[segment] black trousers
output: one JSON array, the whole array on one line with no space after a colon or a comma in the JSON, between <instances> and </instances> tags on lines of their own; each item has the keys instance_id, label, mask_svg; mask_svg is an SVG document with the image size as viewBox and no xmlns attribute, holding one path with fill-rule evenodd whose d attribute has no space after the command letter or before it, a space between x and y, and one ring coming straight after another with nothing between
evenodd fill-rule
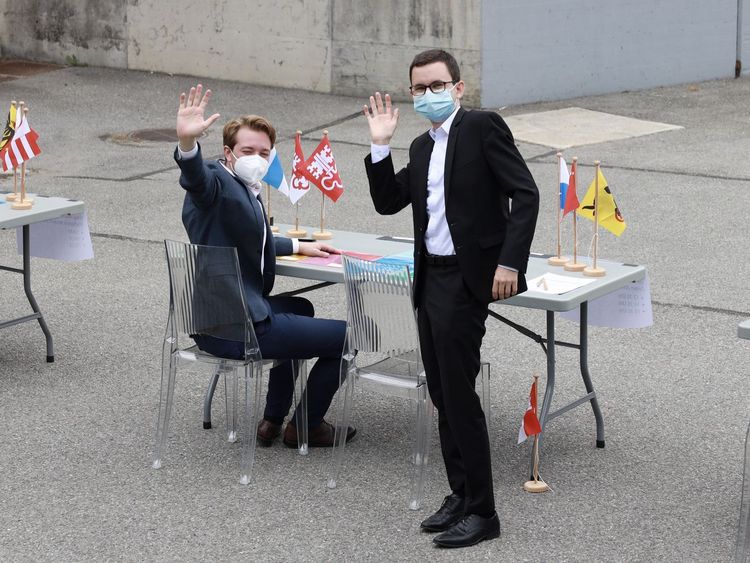
<instances>
[{"instance_id":1,"label":"black trousers","mask_svg":"<svg viewBox=\"0 0 750 563\"><path fill-rule=\"evenodd\" d=\"M438 411L441 448L451 491L466 497L466 513L489 517L495 510L490 448L486 422L479 398L475 390L475 383L480 367L480 351L489 307L477 300L465 285L458 265L437 266L428 264L421 274L422 290L417 304L420 344L430 396Z\"/></svg>"}]
</instances>

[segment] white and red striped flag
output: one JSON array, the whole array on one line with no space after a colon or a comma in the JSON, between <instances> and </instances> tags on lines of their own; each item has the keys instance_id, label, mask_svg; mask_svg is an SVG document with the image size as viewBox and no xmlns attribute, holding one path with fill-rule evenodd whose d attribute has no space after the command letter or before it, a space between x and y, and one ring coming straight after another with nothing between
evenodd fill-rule
<instances>
[{"instance_id":1,"label":"white and red striped flag","mask_svg":"<svg viewBox=\"0 0 750 563\"><path fill-rule=\"evenodd\" d=\"M542 431L537 415L537 392L536 385L537 379L535 378L531 388L529 399L529 405L525 413L519 430L518 443L519 444L525 441L529 436L533 436L541 433Z\"/></svg>"},{"instance_id":2,"label":"white and red striped flag","mask_svg":"<svg viewBox=\"0 0 750 563\"><path fill-rule=\"evenodd\" d=\"M0 165L4 172L17 167L21 164L42 153L37 142L39 136L29 125L27 116L22 112L17 112L15 131L11 140L0 151Z\"/></svg>"}]
</instances>

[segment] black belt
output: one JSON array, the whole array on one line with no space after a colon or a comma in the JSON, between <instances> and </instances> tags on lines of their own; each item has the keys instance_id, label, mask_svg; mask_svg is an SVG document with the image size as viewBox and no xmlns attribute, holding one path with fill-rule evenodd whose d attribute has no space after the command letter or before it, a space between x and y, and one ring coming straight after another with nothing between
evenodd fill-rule
<instances>
[{"instance_id":1,"label":"black belt","mask_svg":"<svg viewBox=\"0 0 750 563\"><path fill-rule=\"evenodd\" d=\"M452 266L458 264L458 260L456 255L438 255L426 254L425 259L426 257L427 264L434 266Z\"/></svg>"}]
</instances>

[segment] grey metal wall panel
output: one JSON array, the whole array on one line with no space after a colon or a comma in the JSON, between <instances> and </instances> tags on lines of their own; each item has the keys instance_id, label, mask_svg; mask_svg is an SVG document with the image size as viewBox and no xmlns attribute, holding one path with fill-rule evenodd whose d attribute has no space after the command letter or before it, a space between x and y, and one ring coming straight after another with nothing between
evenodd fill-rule
<instances>
[{"instance_id":1,"label":"grey metal wall panel","mask_svg":"<svg viewBox=\"0 0 750 563\"><path fill-rule=\"evenodd\" d=\"M482 106L488 107L525 102L566 98L733 76L736 57L737 0L579 0L484 0L482 7Z\"/></svg>"}]
</instances>

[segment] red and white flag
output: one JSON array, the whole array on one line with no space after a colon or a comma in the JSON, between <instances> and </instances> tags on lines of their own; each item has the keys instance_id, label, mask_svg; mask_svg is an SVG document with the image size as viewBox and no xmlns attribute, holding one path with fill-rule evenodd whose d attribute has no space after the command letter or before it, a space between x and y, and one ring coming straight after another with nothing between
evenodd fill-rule
<instances>
[{"instance_id":1,"label":"red and white flag","mask_svg":"<svg viewBox=\"0 0 750 563\"><path fill-rule=\"evenodd\" d=\"M18 112L16 119L15 130L11 139L0 151L0 165L4 172L17 167L22 163L29 160L35 156L39 155L41 151L37 143L38 135L29 125L27 117L22 112Z\"/></svg>"},{"instance_id":2,"label":"red and white flag","mask_svg":"<svg viewBox=\"0 0 750 563\"><path fill-rule=\"evenodd\" d=\"M325 134L318 146L310 157L305 161L303 172L309 181L321 190L325 196L329 197L334 203L342 195L344 190L341 178L340 178L327 134Z\"/></svg>"},{"instance_id":3,"label":"red and white flag","mask_svg":"<svg viewBox=\"0 0 750 563\"><path fill-rule=\"evenodd\" d=\"M537 399L536 378L532 385L529 398L529 405L525 413L519 430L518 443L519 444L525 441L528 437L540 434L542 431L537 415Z\"/></svg>"},{"instance_id":4,"label":"red and white flag","mask_svg":"<svg viewBox=\"0 0 750 563\"><path fill-rule=\"evenodd\" d=\"M292 204L297 203L303 196L309 192L310 183L304 173L303 166L305 161L301 146L300 135L298 131L295 138L295 150L293 159L292 174L288 192L288 196Z\"/></svg>"}]
</instances>

